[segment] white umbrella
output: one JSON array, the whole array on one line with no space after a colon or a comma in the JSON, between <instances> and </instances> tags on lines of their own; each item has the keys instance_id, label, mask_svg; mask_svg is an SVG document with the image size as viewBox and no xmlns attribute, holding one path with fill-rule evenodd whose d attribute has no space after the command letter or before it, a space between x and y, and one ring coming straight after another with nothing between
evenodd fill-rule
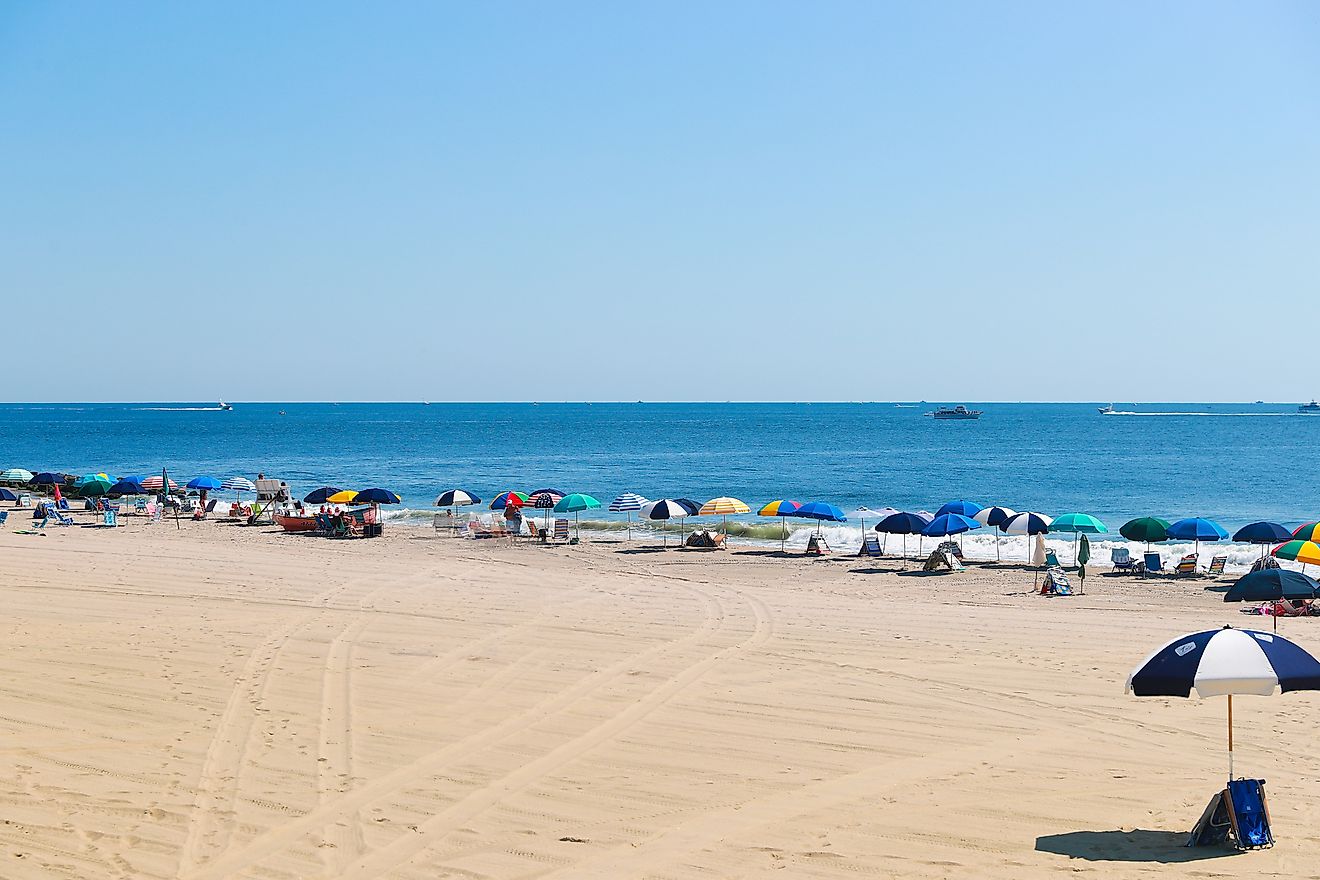
<instances>
[{"instance_id":1,"label":"white umbrella","mask_svg":"<svg viewBox=\"0 0 1320 880\"><path fill-rule=\"evenodd\" d=\"M996 506L984 508L971 518L985 526L992 527L998 530L1001 525L1010 518L1016 515L1016 511L1005 507ZM999 534L996 530L995 539L997 563L1000 559L1000 549Z\"/></svg>"}]
</instances>

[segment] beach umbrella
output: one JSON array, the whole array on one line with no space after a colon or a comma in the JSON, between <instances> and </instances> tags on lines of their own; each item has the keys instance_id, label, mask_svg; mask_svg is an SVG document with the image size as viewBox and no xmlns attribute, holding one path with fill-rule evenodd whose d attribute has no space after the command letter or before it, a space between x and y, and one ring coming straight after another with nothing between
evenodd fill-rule
<instances>
[{"instance_id":1,"label":"beach umbrella","mask_svg":"<svg viewBox=\"0 0 1320 880\"><path fill-rule=\"evenodd\" d=\"M560 490L552 488L540 488L528 493L527 494L528 498L538 495L547 494L554 496L556 502L567 494Z\"/></svg>"},{"instance_id":2,"label":"beach umbrella","mask_svg":"<svg viewBox=\"0 0 1320 880\"><path fill-rule=\"evenodd\" d=\"M236 500L241 500L241 494L245 492L252 493L256 493L256 488L254 483L246 478L241 476L233 476L222 481L220 488L224 491L233 491L236 495Z\"/></svg>"},{"instance_id":3,"label":"beach umbrella","mask_svg":"<svg viewBox=\"0 0 1320 880\"><path fill-rule=\"evenodd\" d=\"M435 507L446 507L455 508L459 506L463 506L479 504L482 500L476 495L467 490L457 489L449 489L438 496L435 503Z\"/></svg>"},{"instance_id":4,"label":"beach umbrella","mask_svg":"<svg viewBox=\"0 0 1320 880\"><path fill-rule=\"evenodd\" d=\"M1301 540L1320 543L1320 523L1314 522L1310 522L1298 527L1295 531L1292 532L1292 537Z\"/></svg>"},{"instance_id":5,"label":"beach umbrella","mask_svg":"<svg viewBox=\"0 0 1320 880\"><path fill-rule=\"evenodd\" d=\"M1292 540L1275 547L1271 554L1276 558L1299 562L1304 566L1310 564L1320 564L1320 544L1310 541Z\"/></svg>"},{"instance_id":6,"label":"beach umbrella","mask_svg":"<svg viewBox=\"0 0 1320 880\"><path fill-rule=\"evenodd\" d=\"M840 508L826 502L813 501L804 503L791 515L800 518L817 520L817 534L821 534L821 527L824 522L846 522L847 518Z\"/></svg>"},{"instance_id":7,"label":"beach umbrella","mask_svg":"<svg viewBox=\"0 0 1320 880\"><path fill-rule=\"evenodd\" d=\"M1145 542L1149 547L1149 543L1159 543L1168 540L1168 528L1170 524L1167 520L1161 518L1148 516L1130 520L1120 527L1120 533L1124 538L1136 542Z\"/></svg>"},{"instance_id":8,"label":"beach umbrella","mask_svg":"<svg viewBox=\"0 0 1320 880\"><path fill-rule=\"evenodd\" d=\"M489 505L489 509L494 510L500 510L504 509L511 504L515 507L524 506L528 500L528 494L512 491L499 494Z\"/></svg>"},{"instance_id":9,"label":"beach umbrella","mask_svg":"<svg viewBox=\"0 0 1320 880\"><path fill-rule=\"evenodd\" d=\"M166 485L163 481L168 479L168 491L174 491L179 488L178 484L173 480L168 478L153 474L152 476L147 477L141 481L142 488L149 492L159 492Z\"/></svg>"},{"instance_id":10,"label":"beach umbrella","mask_svg":"<svg viewBox=\"0 0 1320 880\"><path fill-rule=\"evenodd\" d=\"M137 477L122 477L107 490L106 494L111 495L135 495L144 494L145 490L142 479Z\"/></svg>"},{"instance_id":11,"label":"beach umbrella","mask_svg":"<svg viewBox=\"0 0 1320 880\"><path fill-rule=\"evenodd\" d=\"M983 508L982 506L970 501L962 500L958 500L945 503L935 513L936 518L948 514L958 514L970 518L974 518Z\"/></svg>"},{"instance_id":12,"label":"beach umbrella","mask_svg":"<svg viewBox=\"0 0 1320 880\"><path fill-rule=\"evenodd\" d=\"M1225 602L1267 601L1276 602L1285 599L1315 600L1320 586L1315 580L1302 573L1288 570L1275 568L1250 572L1237 580L1223 597ZM1278 614L1272 614L1276 632Z\"/></svg>"},{"instance_id":13,"label":"beach umbrella","mask_svg":"<svg viewBox=\"0 0 1320 880\"><path fill-rule=\"evenodd\" d=\"M980 528L981 524L969 516L957 513L945 513L935 517L920 533L924 537L944 537L957 534L958 535L970 530Z\"/></svg>"},{"instance_id":14,"label":"beach umbrella","mask_svg":"<svg viewBox=\"0 0 1320 880\"><path fill-rule=\"evenodd\" d=\"M1189 697L1194 688L1199 697L1228 696L1228 777L1233 779L1233 695L1271 696L1277 692L1320 689L1320 662L1296 644L1278 635L1226 626L1222 629L1188 634L1172 640L1149 655L1128 677L1124 691L1140 697Z\"/></svg>"},{"instance_id":15,"label":"beach umbrella","mask_svg":"<svg viewBox=\"0 0 1320 880\"><path fill-rule=\"evenodd\" d=\"M1267 545L1288 541L1292 533L1280 524L1266 521L1260 521L1251 523L1238 529L1232 536L1232 541L1256 544L1261 545L1261 557L1265 556Z\"/></svg>"},{"instance_id":16,"label":"beach umbrella","mask_svg":"<svg viewBox=\"0 0 1320 880\"><path fill-rule=\"evenodd\" d=\"M682 523L687 516L695 515L699 508L695 503L688 499L661 499L656 501L649 502L640 509L639 517L652 520L665 521L677 517L680 521L680 535L681 535ZM663 542L667 547L667 536L662 527Z\"/></svg>"},{"instance_id":17,"label":"beach umbrella","mask_svg":"<svg viewBox=\"0 0 1320 880\"><path fill-rule=\"evenodd\" d=\"M996 557L998 562L1000 558L1000 536L998 529L1004 522L1016 514L1015 510L1000 506L986 507L971 517L984 526L994 527L997 531L995 535Z\"/></svg>"},{"instance_id":18,"label":"beach umbrella","mask_svg":"<svg viewBox=\"0 0 1320 880\"><path fill-rule=\"evenodd\" d=\"M107 494L114 482L99 474L90 474L81 477L75 481L74 488L85 497L94 497Z\"/></svg>"},{"instance_id":19,"label":"beach umbrella","mask_svg":"<svg viewBox=\"0 0 1320 880\"><path fill-rule=\"evenodd\" d=\"M318 505L329 503L331 497L345 491L337 487L329 486L322 486L306 495L303 500L305 504Z\"/></svg>"},{"instance_id":20,"label":"beach umbrella","mask_svg":"<svg viewBox=\"0 0 1320 880\"><path fill-rule=\"evenodd\" d=\"M727 536L727 524L728 516L750 513L750 507L740 500L735 498L725 496L709 500L699 508L698 516L710 516L721 515L724 520L724 531Z\"/></svg>"},{"instance_id":21,"label":"beach umbrella","mask_svg":"<svg viewBox=\"0 0 1320 880\"><path fill-rule=\"evenodd\" d=\"M50 485L54 486L63 484L68 475L58 472L42 472L35 475L30 482L36 485Z\"/></svg>"},{"instance_id":22,"label":"beach umbrella","mask_svg":"<svg viewBox=\"0 0 1320 880\"><path fill-rule=\"evenodd\" d=\"M533 493L528 496L527 505L533 508L543 510L543 528L548 527L548 518L549 512L555 508L557 503L563 496L557 496L549 491L542 491L537 493Z\"/></svg>"},{"instance_id":23,"label":"beach umbrella","mask_svg":"<svg viewBox=\"0 0 1320 880\"><path fill-rule=\"evenodd\" d=\"M580 526L578 518L581 511L592 509L598 509L602 507L602 503L592 496L581 493L572 493L560 499L553 507L555 512L572 512L575 517L575 534L580 541Z\"/></svg>"},{"instance_id":24,"label":"beach umbrella","mask_svg":"<svg viewBox=\"0 0 1320 880\"><path fill-rule=\"evenodd\" d=\"M1091 515L1082 513L1067 513L1054 518L1049 527L1050 532L1070 532L1074 534L1074 556L1076 560L1078 550L1078 536L1084 534L1099 534L1108 532L1107 526L1097 518Z\"/></svg>"},{"instance_id":25,"label":"beach umbrella","mask_svg":"<svg viewBox=\"0 0 1320 880\"><path fill-rule=\"evenodd\" d=\"M917 514L909 512L901 512L888 516L875 525L875 531L886 534L901 534L903 541L903 558L906 563L906 537L910 534L920 534L930 521Z\"/></svg>"},{"instance_id":26,"label":"beach umbrella","mask_svg":"<svg viewBox=\"0 0 1320 880\"><path fill-rule=\"evenodd\" d=\"M359 491L352 499L352 503L368 503L376 505L383 504L394 504L401 503L401 496L389 490L374 487Z\"/></svg>"},{"instance_id":27,"label":"beach umbrella","mask_svg":"<svg viewBox=\"0 0 1320 880\"><path fill-rule=\"evenodd\" d=\"M785 517L793 516L802 505L797 501L785 499L779 499L765 504L758 510L757 515L764 517L779 517L781 521L781 553L784 549L787 533Z\"/></svg>"},{"instance_id":28,"label":"beach umbrella","mask_svg":"<svg viewBox=\"0 0 1320 880\"><path fill-rule=\"evenodd\" d=\"M0 501L9 501L16 502L18 499L18 495L8 488L0 487Z\"/></svg>"},{"instance_id":29,"label":"beach umbrella","mask_svg":"<svg viewBox=\"0 0 1320 880\"><path fill-rule=\"evenodd\" d=\"M1000 531L1007 535L1023 535L1028 536L1026 561L1031 564L1031 536L1047 534L1050 530L1051 518L1043 514L1035 512L1020 512L1005 520L999 527Z\"/></svg>"},{"instance_id":30,"label":"beach umbrella","mask_svg":"<svg viewBox=\"0 0 1320 880\"><path fill-rule=\"evenodd\" d=\"M642 496L634 493L623 493L615 498L608 507L609 512L625 512L627 520L627 539L631 541L631 514L640 510L649 500Z\"/></svg>"},{"instance_id":31,"label":"beach umbrella","mask_svg":"<svg viewBox=\"0 0 1320 880\"><path fill-rule=\"evenodd\" d=\"M1195 551L1199 556L1199 542L1215 542L1227 539L1228 535L1227 531L1217 523L1211 520L1198 517L1192 517L1179 520L1171 524L1167 530L1168 537L1177 540L1194 540Z\"/></svg>"},{"instance_id":32,"label":"beach umbrella","mask_svg":"<svg viewBox=\"0 0 1320 880\"><path fill-rule=\"evenodd\" d=\"M220 489L223 485L221 480L210 476L199 476L190 481L186 484L186 488L199 491L203 490L210 491Z\"/></svg>"},{"instance_id":33,"label":"beach umbrella","mask_svg":"<svg viewBox=\"0 0 1320 880\"><path fill-rule=\"evenodd\" d=\"M348 504L352 503L357 494L357 490L342 490L328 496L325 501L332 504Z\"/></svg>"},{"instance_id":34,"label":"beach umbrella","mask_svg":"<svg viewBox=\"0 0 1320 880\"><path fill-rule=\"evenodd\" d=\"M33 473L21 468L9 468L0 473L0 481L14 483L28 483L33 481L34 477Z\"/></svg>"}]
</instances>

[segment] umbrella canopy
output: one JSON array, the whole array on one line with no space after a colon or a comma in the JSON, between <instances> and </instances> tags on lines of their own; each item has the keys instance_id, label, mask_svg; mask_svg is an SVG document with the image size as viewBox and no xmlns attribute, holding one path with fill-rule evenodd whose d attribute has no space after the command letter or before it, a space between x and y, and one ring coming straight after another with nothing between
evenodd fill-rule
<instances>
[{"instance_id":1,"label":"umbrella canopy","mask_svg":"<svg viewBox=\"0 0 1320 880\"><path fill-rule=\"evenodd\" d=\"M1233 745L1232 696L1241 694L1269 696L1277 692L1320 689L1320 662L1294 643L1276 634L1226 628L1185 635L1171 641L1150 654L1128 677L1124 690L1137 696L1188 697L1194 688L1200 697L1228 696L1228 748L1229 778L1233 779Z\"/></svg>"},{"instance_id":2,"label":"umbrella canopy","mask_svg":"<svg viewBox=\"0 0 1320 880\"><path fill-rule=\"evenodd\" d=\"M113 495L131 495L144 494L145 491L142 479L137 477L123 477L115 483L107 490L106 494Z\"/></svg>"},{"instance_id":3,"label":"umbrella canopy","mask_svg":"<svg viewBox=\"0 0 1320 880\"><path fill-rule=\"evenodd\" d=\"M359 492L352 498L352 503L393 504L401 503L401 496L387 489L372 487Z\"/></svg>"},{"instance_id":4,"label":"umbrella canopy","mask_svg":"<svg viewBox=\"0 0 1320 880\"><path fill-rule=\"evenodd\" d=\"M1051 529L1052 519L1046 515L1034 512L1023 512L1016 514L1003 522L999 527L1000 531L1009 535L1035 535L1048 533Z\"/></svg>"},{"instance_id":5,"label":"umbrella canopy","mask_svg":"<svg viewBox=\"0 0 1320 880\"><path fill-rule=\"evenodd\" d=\"M1224 596L1224 602L1263 601L1270 601L1282 599L1314 599L1320 589L1320 585L1313 579L1302 573L1283 569L1266 569L1252 572L1237 580Z\"/></svg>"},{"instance_id":6,"label":"umbrella canopy","mask_svg":"<svg viewBox=\"0 0 1320 880\"><path fill-rule=\"evenodd\" d=\"M643 517L653 520L666 520L672 518L679 518L696 515L699 508L695 503L687 499L663 499L651 502L642 507L640 512Z\"/></svg>"},{"instance_id":7,"label":"umbrella canopy","mask_svg":"<svg viewBox=\"0 0 1320 880\"><path fill-rule=\"evenodd\" d=\"M435 503L436 507L453 507L479 504L482 500L476 495L467 490L457 489L450 489L438 496Z\"/></svg>"},{"instance_id":8,"label":"umbrella canopy","mask_svg":"<svg viewBox=\"0 0 1320 880\"><path fill-rule=\"evenodd\" d=\"M1208 519L1197 517L1191 517L1178 520L1170 525L1166 530L1169 538L1177 540L1193 540L1197 542L1215 542L1229 538L1227 531L1217 523Z\"/></svg>"},{"instance_id":9,"label":"umbrella canopy","mask_svg":"<svg viewBox=\"0 0 1320 880\"><path fill-rule=\"evenodd\" d=\"M514 491L510 491L499 494L489 505L489 509L494 510L501 510L507 508L512 502L512 506L517 507L524 506L528 500L527 494Z\"/></svg>"},{"instance_id":10,"label":"umbrella canopy","mask_svg":"<svg viewBox=\"0 0 1320 880\"><path fill-rule=\"evenodd\" d=\"M0 473L0 481L9 482L19 482L26 483L30 482L34 479L34 475L29 471L19 468L9 468Z\"/></svg>"},{"instance_id":11,"label":"umbrella canopy","mask_svg":"<svg viewBox=\"0 0 1320 880\"><path fill-rule=\"evenodd\" d=\"M328 496L325 500L329 503L334 504L348 504L353 502L357 494L357 490L342 490Z\"/></svg>"},{"instance_id":12,"label":"umbrella canopy","mask_svg":"<svg viewBox=\"0 0 1320 880\"><path fill-rule=\"evenodd\" d=\"M1270 544L1288 541L1292 534L1284 527L1276 523L1265 521L1259 521L1244 526L1232 535L1232 541L1259 544Z\"/></svg>"},{"instance_id":13,"label":"umbrella canopy","mask_svg":"<svg viewBox=\"0 0 1320 880\"><path fill-rule=\"evenodd\" d=\"M926 520L917 514L908 512L899 512L883 519L875 527L875 531L884 533L905 535L910 534L920 534L928 524Z\"/></svg>"},{"instance_id":14,"label":"umbrella canopy","mask_svg":"<svg viewBox=\"0 0 1320 880\"><path fill-rule=\"evenodd\" d=\"M330 503L331 497L345 491L337 487L329 486L323 486L307 494L303 499L304 503L316 505Z\"/></svg>"},{"instance_id":15,"label":"umbrella canopy","mask_svg":"<svg viewBox=\"0 0 1320 880\"><path fill-rule=\"evenodd\" d=\"M61 485L65 482L67 475L63 473L55 472L42 472L35 475L31 480L32 483L38 485Z\"/></svg>"},{"instance_id":16,"label":"umbrella canopy","mask_svg":"<svg viewBox=\"0 0 1320 880\"><path fill-rule=\"evenodd\" d=\"M194 490L206 490L208 491L220 489L224 483L218 479L211 476L199 476L190 481L186 484L186 488Z\"/></svg>"},{"instance_id":17,"label":"umbrella canopy","mask_svg":"<svg viewBox=\"0 0 1320 880\"><path fill-rule=\"evenodd\" d=\"M528 493L529 497L542 494L549 494L555 496L556 500L565 496L566 493L560 490L552 488L540 488Z\"/></svg>"},{"instance_id":18,"label":"umbrella canopy","mask_svg":"<svg viewBox=\"0 0 1320 880\"><path fill-rule=\"evenodd\" d=\"M1049 525L1049 531L1054 532L1070 532L1078 534L1093 534L1108 533L1108 528L1104 523L1092 515L1081 513L1067 513L1054 518Z\"/></svg>"},{"instance_id":19,"label":"umbrella canopy","mask_svg":"<svg viewBox=\"0 0 1320 880\"><path fill-rule=\"evenodd\" d=\"M251 481L244 477L238 476L234 476L224 480L221 484L220 488L225 491L232 491L240 493L244 492L255 493L256 489L255 484Z\"/></svg>"},{"instance_id":20,"label":"umbrella canopy","mask_svg":"<svg viewBox=\"0 0 1320 880\"><path fill-rule=\"evenodd\" d=\"M554 509L563 496L557 496L550 492L540 492L531 494L528 498L529 505L537 509L549 510Z\"/></svg>"},{"instance_id":21,"label":"umbrella canopy","mask_svg":"<svg viewBox=\"0 0 1320 880\"><path fill-rule=\"evenodd\" d=\"M13 502L18 500L18 495L8 488L0 487L0 501L9 501Z\"/></svg>"},{"instance_id":22,"label":"umbrella canopy","mask_svg":"<svg viewBox=\"0 0 1320 880\"><path fill-rule=\"evenodd\" d=\"M757 516L770 517L775 516L782 517L795 515L797 510L802 506L798 501L784 499L769 502L760 508L757 512Z\"/></svg>"},{"instance_id":23,"label":"umbrella canopy","mask_svg":"<svg viewBox=\"0 0 1320 880\"><path fill-rule=\"evenodd\" d=\"M1310 522L1299 527L1292 533L1292 537L1300 540L1316 542L1320 542L1320 523L1314 522Z\"/></svg>"},{"instance_id":24,"label":"umbrella canopy","mask_svg":"<svg viewBox=\"0 0 1320 880\"><path fill-rule=\"evenodd\" d=\"M840 508L826 502L813 501L803 504L791 515L796 517L813 519L821 521L846 522L847 518Z\"/></svg>"},{"instance_id":25,"label":"umbrella canopy","mask_svg":"<svg viewBox=\"0 0 1320 880\"><path fill-rule=\"evenodd\" d=\"M1170 523L1162 518L1148 516L1130 520L1120 527L1120 534L1125 538L1132 541L1148 543L1159 543L1168 539L1168 530Z\"/></svg>"},{"instance_id":26,"label":"umbrella canopy","mask_svg":"<svg viewBox=\"0 0 1320 880\"><path fill-rule=\"evenodd\" d=\"M1320 544L1310 541L1292 540L1278 546L1270 554L1277 558L1299 562L1303 564L1320 564Z\"/></svg>"},{"instance_id":27,"label":"umbrella canopy","mask_svg":"<svg viewBox=\"0 0 1320 880\"><path fill-rule=\"evenodd\" d=\"M930 537L939 537L957 534L982 527L980 523L968 516L956 513L947 513L938 516L921 530L922 535Z\"/></svg>"},{"instance_id":28,"label":"umbrella canopy","mask_svg":"<svg viewBox=\"0 0 1320 880\"><path fill-rule=\"evenodd\" d=\"M983 525L998 528L1004 522L1016 514L1015 510L1004 507L995 506L982 509L971 517Z\"/></svg>"},{"instance_id":29,"label":"umbrella canopy","mask_svg":"<svg viewBox=\"0 0 1320 880\"><path fill-rule=\"evenodd\" d=\"M576 513L590 509L597 509L602 507L602 503L592 496L581 493L572 493L564 497L552 507L555 512L565 512Z\"/></svg>"},{"instance_id":30,"label":"umbrella canopy","mask_svg":"<svg viewBox=\"0 0 1320 880\"><path fill-rule=\"evenodd\" d=\"M623 493L615 498L608 507L609 512L623 512L628 513L640 511L643 506L649 503L649 499L634 493Z\"/></svg>"},{"instance_id":31,"label":"umbrella canopy","mask_svg":"<svg viewBox=\"0 0 1320 880\"><path fill-rule=\"evenodd\" d=\"M958 500L945 503L936 512L936 519L947 514L958 514L969 518L973 518L984 509L982 506L970 501L962 500Z\"/></svg>"},{"instance_id":32,"label":"umbrella canopy","mask_svg":"<svg viewBox=\"0 0 1320 880\"><path fill-rule=\"evenodd\" d=\"M162 477L158 475L153 475L142 480L141 484L143 489L149 491L159 491L163 488ZM168 485L170 491L179 489L178 485L174 480L170 479Z\"/></svg>"},{"instance_id":33,"label":"umbrella canopy","mask_svg":"<svg viewBox=\"0 0 1320 880\"><path fill-rule=\"evenodd\" d=\"M114 482L99 474L90 474L80 477L73 486L82 496L97 496L107 494Z\"/></svg>"},{"instance_id":34,"label":"umbrella canopy","mask_svg":"<svg viewBox=\"0 0 1320 880\"><path fill-rule=\"evenodd\" d=\"M876 520L881 520L887 517L900 512L897 508L886 507L875 509L863 506L858 508L858 513L860 517L869 518Z\"/></svg>"},{"instance_id":35,"label":"umbrella canopy","mask_svg":"<svg viewBox=\"0 0 1320 880\"><path fill-rule=\"evenodd\" d=\"M730 497L720 497L708 501L699 508L698 515L703 516L724 516L746 514L750 512L750 508L745 503L738 499Z\"/></svg>"}]
</instances>

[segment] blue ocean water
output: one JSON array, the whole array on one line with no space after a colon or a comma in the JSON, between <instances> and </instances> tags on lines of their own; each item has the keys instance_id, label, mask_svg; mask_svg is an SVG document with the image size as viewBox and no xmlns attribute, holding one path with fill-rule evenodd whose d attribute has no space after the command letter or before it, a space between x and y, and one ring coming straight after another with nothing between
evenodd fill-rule
<instances>
[{"instance_id":1,"label":"blue ocean water","mask_svg":"<svg viewBox=\"0 0 1320 880\"><path fill-rule=\"evenodd\" d=\"M1083 510L1116 526L1134 515L1211 516L1229 528L1261 518L1294 524L1320 516L1320 417L1296 415L1296 405L1206 404L1147 404L1119 409L1187 415L1100 415L1092 404L978 404L986 413L979 421L936 421L922 416L931 406L900 407L891 403L621 404L239 404L225 413L208 404L0 404L0 467L142 475L167 467L177 477L267 474L287 480L298 495L320 485L391 487L413 508L426 508L443 488L466 487L486 498L504 490L550 487L593 494L604 502L627 490L653 498L734 495L755 506L772 499L827 500L850 512L860 506L931 510L957 497L1051 514Z\"/></svg>"}]
</instances>

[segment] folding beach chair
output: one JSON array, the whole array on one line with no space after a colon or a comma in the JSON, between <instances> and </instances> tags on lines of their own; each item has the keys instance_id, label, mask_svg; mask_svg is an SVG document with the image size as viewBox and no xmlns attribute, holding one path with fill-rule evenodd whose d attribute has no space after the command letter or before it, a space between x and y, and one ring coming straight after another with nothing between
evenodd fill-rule
<instances>
[{"instance_id":1,"label":"folding beach chair","mask_svg":"<svg viewBox=\"0 0 1320 880\"><path fill-rule=\"evenodd\" d=\"M556 518L553 524L553 531L551 537L552 540L562 540L567 542L570 538L569 531L569 520L565 518Z\"/></svg>"},{"instance_id":2,"label":"folding beach chair","mask_svg":"<svg viewBox=\"0 0 1320 880\"><path fill-rule=\"evenodd\" d=\"M162 522L163 516L163 505L156 502L150 502L147 506L147 512L149 516L151 524L158 524Z\"/></svg>"},{"instance_id":3,"label":"folding beach chair","mask_svg":"<svg viewBox=\"0 0 1320 880\"><path fill-rule=\"evenodd\" d=\"M1048 550L1046 554L1046 568L1056 568L1063 569L1057 557L1057 554L1052 550Z\"/></svg>"},{"instance_id":4,"label":"folding beach chair","mask_svg":"<svg viewBox=\"0 0 1320 880\"><path fill-rule=\"evenodd\" d=\"M1163 574L1164 570L1160 554L1156 552L1148 552L1143 555L1143 560L1139 570L1142 575L1155 574Z\"/></svg>"},{"instance_id":5,"label":"folding beach chair","mask_svg":"<svg viewBox=\"0 0 1320 880\"><path fill-rule=\"evenodd\" d=\"M1212 557L1212 561L1207 572L1209 576L1223 575L1227 559L1226 555Z\"/></svg>"},{"instance_id":6,"label":"folding beach chair","mask_svg":"<svg viewBox=\"0 0 1320 880\"><path fill-rule=\"evenodd\" d=\"M119 511L116 507L107 506L103 512L102 517L102 526L114 527L118 526L117 516Z\"/></svg>"},{"instance_id":7,"label":"folding beach chair","mask_svg":"<svg viewBox=\"0 0 1320 880\"><path fill-rule=\"evenodd\" d=\"M1197 563L1198 557L1196 553L1184 555L1174 569L1174 576L1196 576L1200 573L1197 568Z\"/></svg>"},{"instance_id":8,"label":"folding beach chair","mask_svg":"<svg viewBox=\"0 0 1320 880\"><path fill-rule=\"evenodd\" d=\"M1274 846L1267 800L1264 789L1265 780L1256 779L1238 779L1229 781L1226 788L1213 796L1191 834L1187 846L1202 846L1222 843L1231 838L1234 846L1240 850L1260 849Z\"/></svg>"},{"instance_id":9,"label":"folding beach chair","mask_svg":"<svg viewBox=\"0 0 1320 880\"><path fill-rule=\"evenodd\" d=\"M64 514L56 506L48 505L47 510L50 515L54 516L59 526L70 526L74 525L74 521L72 517Z\"/></svg>"},{"instance_id":10,"label":"folding beach chair","mask_svg":"<svg viewBox=\"0 0 1320 880\"><path fill-rule=\"evenodd\" d=\"M882 556L881 544L878 535L873 534L869 534L865 536L862 546L859 549L858 556L863 557L873 557L878 558Z\"/></svg>"},{"instance_id":11,"label":"folding beach chair","mask_svg":"<svg viewBox=\"0 0 1320 880\"><path fill-rule=\"evenodd\" d=\"M1114 572L1124 572L1131 573L1137 569L1138 562L1131 555L1127 547L1116 547L1111 552L1111 561Z\"/></svg>"},{"instance_id":12,"label":"folding beach chair","mask_svg":"<svg viewBox=\"0 0 1320 880\"><path fill-rule=\"evenodd\" d=\"M134 513L139 515L147 513L148 507L147 502L145 498L137 498L134 503Z\"/></svg>"},{"instance_id":13,"label":"folding beach chair","mask_svg":"<svg viewBox=\"0 0 1320 880\"><path fill-rule=\"evenodd\" d=\"M7 521L9 515L9 511L0 511L0 527L4 526Z\"/></svg>"}]
</instances>

